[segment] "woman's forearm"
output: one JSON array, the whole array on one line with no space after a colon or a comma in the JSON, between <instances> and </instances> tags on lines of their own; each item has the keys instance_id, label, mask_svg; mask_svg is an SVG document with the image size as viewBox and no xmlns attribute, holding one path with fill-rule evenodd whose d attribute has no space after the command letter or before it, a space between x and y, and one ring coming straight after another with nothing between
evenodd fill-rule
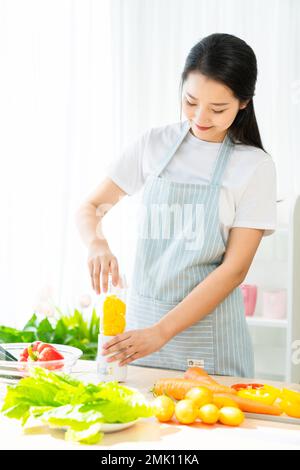
<instances>
[{"instance_id":1,"label":"woman's forearm","mask_svg":"<svg viewBox=\"0 0 300 470\"><path fill-rule=\"evenodd\" d=\"M218 267L199 284L174 308L169 312L156 324L164 336L168 341L179 333L202 319L216 308L218 304L222 302L230 293L235 288L243 282L244 275L230 271L224 263Z\"/></svg>"},{"instance_id":2,"label":"woman's forearm","mask_svg":"<svg viewBox=\"0 0 300 470\"><path fill-rule=\"evenodd\" d=\"M76 224L78 228L79 233L84 244L88 247L93 243L97 243L99 245L103 245L104 248L108 248L108 244L103 233L102 226L102 219L104 214L91 203L86 203L80 207L76 214Z\"/></svg>"},{"instance_id":3,"label":"woman's forearm","mask_svg":"<svg viewBox=\"0 0 300 470\"><path fill-rule=\"evenodd\" d=\"M109 249L108 243L103 233L102 226L102 220L105 214L127 194L109 178L104 178L104 179L97 188L93 191L82 205L81 205L76 213L76 223L81 237L86 246L89 247L93 244L100 248Z\"/></svg>"}]
</instances>

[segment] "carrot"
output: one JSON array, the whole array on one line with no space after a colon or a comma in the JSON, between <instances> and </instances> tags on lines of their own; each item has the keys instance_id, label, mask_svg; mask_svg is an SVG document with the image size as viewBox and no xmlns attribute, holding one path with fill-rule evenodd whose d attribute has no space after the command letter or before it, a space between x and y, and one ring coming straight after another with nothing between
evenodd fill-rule
<instances>
[{"instance_id":1,"label":"carrot","mask_svg":"<svg viewBox=\"0 0 300 470\"><path fill-rule=\"evenodd\" d=\"M164 379L159 379L154 385L152 391L155 396L160 395L167 395L174 399L179 400L183 399L189 390L194 387L199 387L199 382L191 380L187 380L183 378L166 378Z\"/></svg>"},{"instance_id":2,"label":"carrot","mask_svg":"<svg viewBox=\"0 0 300 470\"><path fill-rule=\"evenodd\" d=\"M228 392L228 387L224 387L220 385L209 382L202 382L198 380L191 380L183 378L166 378L164 379L160 379L156 382L152 391L154 395L161 395L165 394L177 400L183 399L188 391L192 388L201 386L205 387L210 390L214 393L224 393Z\"/></svg>"},{"instance_id":3,"label":"carrot","mask_svg":"<svg viewBox=\"0 0 300 470\"><path fill-rule=\"evenodd\" d=\"M206 377L210 377L206 371L202 368L198 367L195 366L188 369L187 370L184 375L184 378L196 379L200 376ZM213 378L212 380L214 380Z\"/></svg>"},{"instance_id":4,"label":"carrot","mask_svg":"<svg viewBox=\"0 0 300 470\"><path fill-rule=\"evenodd\" d=\"M199 367L192 367L187 370L184 375L184 379L193 380L198 382L198 385L204 386L215 392L226 393L236 394L236 391L231 388L224 385L220 384L208 374L205 370Z\"/></svg>"},{"instance_id":5,"label":"carrot","mask_svg":"<svg viewBox=\"0 0 300 470\"><path fill-rule=\"evenodd\" d=\"M249 399L241 397L237 395L230 393L215 393L213 397L224 398L229 398L233 400L238 406L242 411L246 412L262 414L275 415L280 416L282 413L281 409L277 406L273 405L267 405L254 400Z\"/></svg>"}]
</instances>

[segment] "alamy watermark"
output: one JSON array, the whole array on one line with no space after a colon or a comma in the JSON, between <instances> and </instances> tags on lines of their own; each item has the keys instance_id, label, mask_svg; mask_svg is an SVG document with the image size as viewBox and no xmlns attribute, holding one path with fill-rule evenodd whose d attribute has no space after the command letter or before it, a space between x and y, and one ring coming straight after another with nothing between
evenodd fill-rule
<instances>
[{"instance_id":1,"label":"alamy watermark","mask_svg":"<svg viewBox=\"0 0 300 470\"><path fill-rule=\"evenodd\" d=\"M291 356L292 364L295 365L299 365L300 363L300 340L294 340L292 344L292 351L293 351Z\"/></svg>"},{"instance_id":2,"label":"alamy watermark","mask_svg":"<svg viewBox=\"0 0 300 470\"><path fill-rule=\"evenodd\" d=\"M168 240L172 239L185 241L184 248L187 250L201 250L204 244L205 232L204 224L205 222L205 211L204 204L164 204L151 204L149 207L141 203L135 206L135 211L137 208L137 237L144 240ZM112 206L108 204L103 204L97 208L96 214L99 220L96 230L97 236L101 239L105 238L102 229L101 219ZM126 233L128 226L129 215L127 211L122 216L119 225L120 232Z\"/></svg>"}]
</instances>

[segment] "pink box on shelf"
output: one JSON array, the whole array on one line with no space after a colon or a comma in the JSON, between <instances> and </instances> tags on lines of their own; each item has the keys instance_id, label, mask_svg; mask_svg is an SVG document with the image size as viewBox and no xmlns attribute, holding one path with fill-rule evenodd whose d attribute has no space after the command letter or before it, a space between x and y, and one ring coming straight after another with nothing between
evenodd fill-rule
<instances>
[{"instance_id":1,"label":"pink box on shelf","mask_svg":"<svg viewBox=\"0 0 300 470\"><path fill-rule=\"evenodd\" d=\"M245 315L248 316L253 316L255 311L256 304L257 298L257 285L243 284L240 286L243 293L244 302L245 308Z\"/></svg>"}]
</instances>

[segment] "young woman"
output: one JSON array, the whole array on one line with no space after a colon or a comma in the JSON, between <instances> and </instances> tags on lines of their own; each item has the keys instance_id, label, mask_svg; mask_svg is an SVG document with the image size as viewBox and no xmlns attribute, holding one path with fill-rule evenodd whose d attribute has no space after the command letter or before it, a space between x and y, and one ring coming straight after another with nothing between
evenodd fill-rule
<instances>
[{"instance_id":1,"label":"young woman","mask_svg":"<svg viewBox=\"0 0 300 470\"><path fill-rule=\"evenodd\" d=\"M138 243L127 308L128 330L105 345L103 354L115 354L109 361L116 360L122 365L128 363L151 367L184 370L191 365L201 365L211 374L254 377L253 348L245 317L242 294L239 286L245 278L262 237L274 232L276 224L276 174L273 161L263 148L254 111L253 100L257 75L257 64L254 52L244 41L232 35L216 33L204 38L191 49L182 72L181 91L182 107L186 120L151 129L125 150L119 161L108 168L107 177L78 210L78 226L83 239L89 248L88 263L93 288L100 294L100 274L102 290L106 291L108 273L111 272L114 286L118 281L118 263L101 231L95 229L108 207L114 205L126 194L131 195L143 188L143 225Z\"/></svg>"}]
</instances>

